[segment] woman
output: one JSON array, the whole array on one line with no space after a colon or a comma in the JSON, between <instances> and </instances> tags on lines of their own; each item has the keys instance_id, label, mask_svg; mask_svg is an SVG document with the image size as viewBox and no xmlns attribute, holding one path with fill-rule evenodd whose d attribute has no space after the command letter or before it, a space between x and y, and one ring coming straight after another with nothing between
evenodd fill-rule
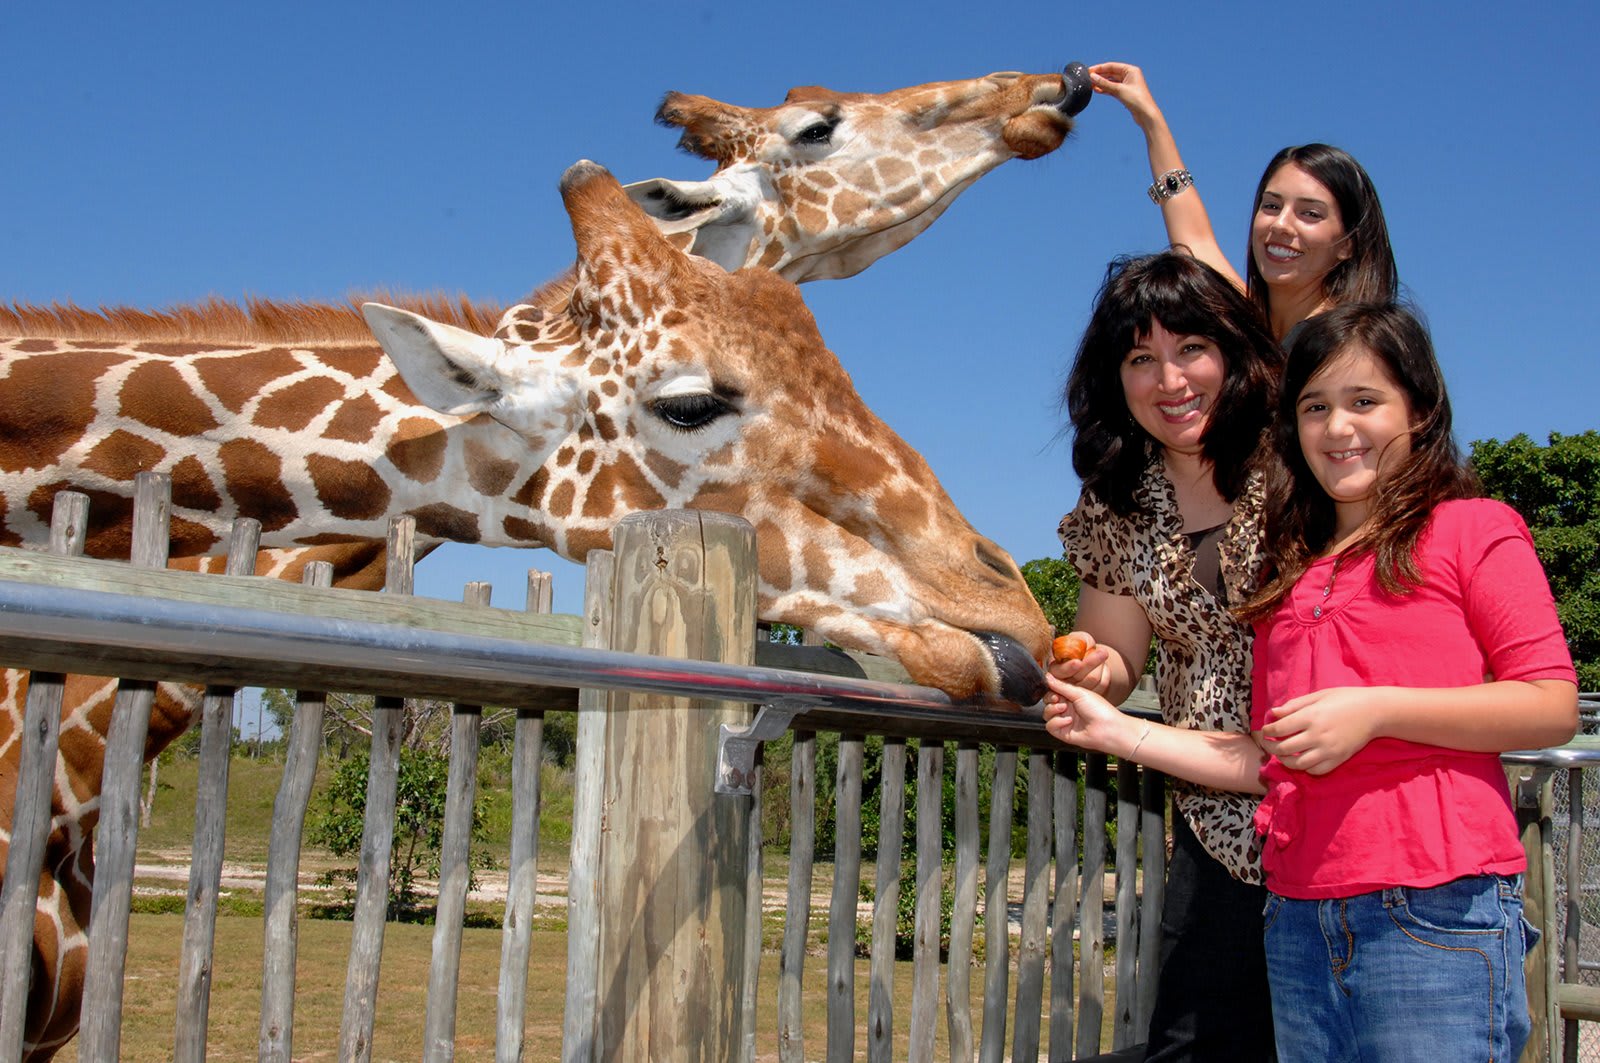
<instances>
[{"instance_id":1,"label":"woman","mask_svg":"<svg viewBox=\"0 0 1600 1063\"><path fill-rule=\"evenodd\" d=\"M1530 1030L1523 976L1527 927L1522 918L1523 847L1499 752L1565 743L1577 726L1577 679L1551 594L1526 527L1512 508L1482 497L1452 438L1450 402L1426 332L1412 315L1392 305L1349 304L1310 321L1290 355L1271 444L1277 469L1264 520L1270 578L1238 612L1255 623L1252 725L1260 743L1232 734L1229 749L1189 732L1137 722L1081 688L1055 683L1045 709L1049 731L1074 745L1132 757L1180 777L1267 794L1256 815L1267 888L1265 945L1282 1061L1517 1059Z\"/></svg>"},{"instance_id":2,"label":"woman","mask_svg":"<svg viewBox=\"0 0 1600 1063\"><path fill-rule=\"evenodd\" d=\"M1083 579L1076 628L1093 635L1084 660L1052 662L1052 675L1121 702L1142 673L1152 635L1157 638L1159 696L1165 722L1226 740L1248 738L1251 635L1228 611L1254 591L1260 538L1261 476L1254 466L1282 365L1281 351L1253 306L1229 280L1188 254L1170 252L1113 264L1076 355L1065 394L1074 435L1072 461L1083 486L1081 499L1059 528L1065 552ZM1261 940L1264 890L1253 828L1254 798L1175 782L1174 845L1163 915L1160 971L1147 1060L1270 1060L1273 1036Z\"/></svg>"},{"instance_id":3,"label":"woman","mask_svg":"<svg viewBox=\"0 0 1600 1063\"><path fill-rule=\"evenodd\" d=\"M1390 303L1398 296L1397 273L1381 204L1370 178L1357 161L1341 149L1318 143L1282 149L1269 163L1259 183L1252 208L1245 278L1238 277L1220 248L1193 178L1183 162L1172 134L1138 66L1110 61L1089 68L1094 91L1117 98L1128 110L1145 135L1154 182L1148 193L1161 207L1170 243L1182 246L1245 289L1270 322L1274 335L1287 347L1293 327L1315 314L1347 302Z\"/></svg>"}]
</instances>

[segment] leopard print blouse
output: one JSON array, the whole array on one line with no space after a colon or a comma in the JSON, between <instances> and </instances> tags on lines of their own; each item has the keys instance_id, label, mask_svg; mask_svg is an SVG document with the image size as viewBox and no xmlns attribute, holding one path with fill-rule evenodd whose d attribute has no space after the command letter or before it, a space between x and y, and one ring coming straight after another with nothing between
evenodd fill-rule
<instances>
[{"instance_id":1,"label":"leopard print blouse","mask_svg":"<svg viewBox=\"0 0 1600 1063\"><path fill-rule=\"evenodd\" d=\"M1157 682L1163 717L1169 725L1198 730L1249 732L1252 631L1230 615L1224 605L1192 578L1196 555L1183 529L1174 493L1158 453L1153 455L1134 496L1139 513L1131 520L1118 516L1090 491L1084 491L1075 509L1061 520L1058 532L1067 556L1084 583L1108 594L1133 596L1145 610L1157 638ZM1237 878L1251 884L1262 884L1261 845L1252 823L1259 797L1211 789L1173 778L1174 803L1206 850ZM1222 581L1230 603L1243 602L1255 589L1260 566L1263 479L1259 471L1251 474L1218 543Z\"/></svg>"}]
</instances>

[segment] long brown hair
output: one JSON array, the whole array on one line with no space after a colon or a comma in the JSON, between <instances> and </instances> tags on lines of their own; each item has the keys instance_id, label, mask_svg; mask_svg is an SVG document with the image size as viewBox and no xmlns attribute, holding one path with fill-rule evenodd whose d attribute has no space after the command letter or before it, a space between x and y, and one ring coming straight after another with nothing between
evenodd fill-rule
<instances>
[{"instance_id":1,"label":"long brown hair","mask_svg":"<svg viewBox=\"0 0 1600 1063\"><path fill-rule=\"evenodd\" d=\"M1269 162L1260 179L1251 212L1252 227L1268 182L1284 165L1294 164L1329 190L1334 199L1351 253L1336 264L1323 279L1322 294L1330 306L1349 302L1388 303L1397 300L1399 291L1397 270L1381 203L1372 180L1357 160L1340 148L1318 143L1283 148ZM1270 294L1247 241L1246 264L1247 292L1262 313L1270 318Z\"/></svg>"},{"instance_id":2,"label":"long brown hair","mask_svg":"<svg viewBox=\"0 0 1600 1063\"><path fill-rule=\"evenodd\" d=\"M1072 463L1084 489L1093 492L1116 514L1130 518L1138 510L1135 495L1149 459L1147 448L1155 442L1130 416L1119 369L1131 348L1158 323L1173 333L1204 336L1217 344L1224 362L1224 381L1202 437L1202 454L1212 465L1214 485L1225 500L1234 501L1241 492L1270 416L1282 354L1261 316L1232 283L1185 252L1174 250L1140 258L1118 258L1111 263L1074 361L1064 395L1073 434Z\"/></svg>"},{"instance_id":3,"label":"long brown hair","mask_svg":"<svg viewBox=\"0 0 1600 1063\"><path fill-rule=\"evenodd\" d=\"M1265 519L1265 544L1270 566L1267 582L1236 611L1246 621L1265 619L1281 604L1305 570L1334 541L1335 504L1311 472L1299 443L1297 408L1301 393L1324 368L1353 351L1370 352L1404 394L1412 422L1409 453L1375 486L1368 530L1339 556L1339 566L1372 552L1380 585L1390 594L1404 594L1423 582L1415 557L1418 541L1438 503L1479 494L1477 479L1466 465L1452 435L1452 415L1444 380L1426 329L1411 312L1393 304L1347 304L1309 319L1289 354L1270 440L1271 457Z\"/></svg>"}]
</instances>

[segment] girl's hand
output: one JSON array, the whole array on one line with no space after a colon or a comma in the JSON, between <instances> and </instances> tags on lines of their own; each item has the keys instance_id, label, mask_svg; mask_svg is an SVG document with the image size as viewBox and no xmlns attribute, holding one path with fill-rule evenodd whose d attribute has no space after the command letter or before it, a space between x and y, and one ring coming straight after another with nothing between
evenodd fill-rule
<instances>
[{"instance_id":1,"label":"girl's hand","mask_svg":"<svg viewBox=\"0 0 1600 1063\"><path fill-rule=\"evenodd\" d=\"M1260 733L1264 748L1287 767L1316 775L1327 774L1342 764L1367 744L1377 733L1376 692L1370 688L1336 687L1301 696L1269 710L1266 723Z\"/></svg>"},{"instance_id":2,"label":"girl's hand","mask_svg":"<svg viewBox=\"0 0 1600 1063\"><path fill-rule=\"evenodd\" d=\"M1123 104L1142 127L1158 117L1160 113L1140 68L1131 64L1119 62L1104 62L1089 67L1091 86L1095 92L1111 96Z\"/></svg>"},{"instance_id":3,"label":"girl's hand","mask_svg":"<svg viewBox=\"0 0 1600 1063\"><path fill-rule=\"evenodd\" d=\"M1053 673L1047 675L1048 692L1044 702L1045 725L1048 732L1060 741L1079 747L1120 756L1125 755L1137 739L1142 722L1121 712L1097 693L1082 686L1062 680Z\"/></svg>"},{"instance_id":4,"label":"girl's hand","mask_svg":"<svg viewBox=\"0 0 1600 1063\"><path fill-rule=\"evenodd\" d=\"M1048 673L1061 681L1087 689L1103 695L1109 688L1111 678L1107 664L1110 654L1107 648L1096 643L1092 635L1083 631L1073 631L1068 635L1080 637L1089 647L1081 659L1055 658L1049 663Z\"/></svg>"}]
</instances>

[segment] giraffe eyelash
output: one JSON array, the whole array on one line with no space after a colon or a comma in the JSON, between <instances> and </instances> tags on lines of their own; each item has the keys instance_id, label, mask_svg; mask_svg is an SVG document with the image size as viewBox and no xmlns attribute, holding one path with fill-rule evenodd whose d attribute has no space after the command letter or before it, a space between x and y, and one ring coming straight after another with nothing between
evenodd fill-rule
<instances>
[{"instance_id":1,"label":"giraffe eyelash","mask_svg":"<svg viewBox=\"0 0 1600 1063\"><path fill-rule=\"evenodd\" d=\"M685 432L696 432L707 428L717 420L736 411L735 407L727 400L711 393L699 392L660 398L650 403L648 407L652 413L673 428Z\"/></svg>"}]
</instances>

